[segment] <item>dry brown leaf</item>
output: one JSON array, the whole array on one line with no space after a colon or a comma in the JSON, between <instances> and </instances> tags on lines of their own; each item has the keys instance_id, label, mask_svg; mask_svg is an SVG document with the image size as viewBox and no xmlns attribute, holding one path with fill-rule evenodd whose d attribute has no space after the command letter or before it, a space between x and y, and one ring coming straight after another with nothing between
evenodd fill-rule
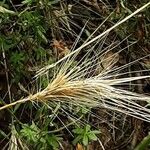
<instances>
[{"instance_id":1,"label":"dry brown leaf","mask_svg":"<svg viewBox=\"0 0 150 150\"><path fill-rule=\"evenodd\" d=\"M84 150L83 146L82 145L78 143L76 147L76 150Z\"/></svg>"},{"instance_id":2,"label":"dry brown leaf","mask_svg":"<svg viewBox=\"0 0 150 150\"><path fill-rule=\"evenodd\" d=\"M54 48L54 52L57 58L61 59L63 57L70 53L70 51L67 46L66 43L61 40L57 41L59 40L54 40L52 45Z\"/></svg>"}]
</instances>

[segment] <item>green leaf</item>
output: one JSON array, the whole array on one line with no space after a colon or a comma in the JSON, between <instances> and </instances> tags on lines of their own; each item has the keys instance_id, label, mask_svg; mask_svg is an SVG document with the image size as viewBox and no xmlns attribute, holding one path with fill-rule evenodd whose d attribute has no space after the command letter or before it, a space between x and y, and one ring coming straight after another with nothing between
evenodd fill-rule
<instances>
[{"instance_id":1,"label":"green leaf","mask_svg":"<svg viewBox=\"0 0 150 150\"><path fill-rule=\"evenodd\" d=\"M21 104L17 104L14 108L13 113L15 113L19 108Z\"/></svg>"},{"instance_id":2,"label":"green leaf","mask_svg":"<svg viewBox=\"0 0 150 150\"><path fill-rule=\"evenodd\" d=\"M25 59L25 54L22 52L14 52L11 54L10 61L13 63L14 67L20 67L17 65L22 65L22 63Z\"/></svg>"},{"instance_id":3,"label":"green leaf","mask_svg":"<svg viewBox=\"0 0 150 150\"><path fill-rule=\"evenodd\" d=\"M58 150L59 146L59 141L63 139L62 138L53 134L50 134L46 136L46 140L49 146L53 148L55 150L57 149Z\"/></svg>"},{"instance_id":4,"label":"green leaf","mask_svg":"<svg viewBox=\"0 0 150 150\"><path fill-rule=\"evenodd\" d=\"M88 136L85 134L83 138L83 143L86 147L88 144Z\"/></svg>"},{"instance_id":5,"label":"green leaf","mask_svg":"<svg viewBox=\"0 0 150 150\"><path fill-rule=\"evenodd\" d=\"M7 9L1 6L0 7L0 12L3 13L15 14L15 12Z\"/></svg>"},{"instance_id":6,"label":"green leaf","mask_svg":"<svg viewBox=\"0 0 150 150\"><path fill-rule=\"evenodd\" d=\"M87 114L89 110L90 109L88 109L84 107L81 109L82 114Z\"/></svg>"},{"instance_id":7,"label":"green leaf","mask_svg":"<svg viewBox=\"0 0 150 150\"><path fill-rule=\"evenodd\" d=\"M27 141L33 142L37 142L39 138L39 134L37 133L39 133L39 129L38 128L33 121L31 126L27 125L29 124L25 124L21 127L23 127L23 130L22 128L20 132L21 134L21 135L27 139Z\"/></svg>"},{"instance_id":8,"label":"green leaf","mask_svg":"<svg viewBox=\"0 0 150 150\"><path fill-rule=\"evenodd\" d=\"M77 128L73 130L72 131L77 134L81 134L83 131L83 129L81 128Z\"/></svg>"},{"instance_id":9,"label":"green leaf","mask_svg":"<svg viewBox=\"0 0 150 150\"><path fill-rule=\"evenodd\" d=\"M91 132L87 134L89 135L88 136L90 140L92 140L96 141L97 140L97 136L92 132Z\"/></svg>"},{"instance_id":10,"label":"green leaf","mask_svg":"<svg viewBox=\"0 0 150 150\"><path fill-rule=\"evenodd\" d=\"M101 132L98 130L93 130L92 133L96 134L100 134Z\"/></svg>"},{"instance_id":11,"label":"green leaf","mask_svg":"<svg viewBox=\"0 0 150 150\"><path fill-rule=\"evenodd\" d=\"M73 141L73 144L75 145L84 137L82 135L78 135Z\"/></svg>"},{"instance_id":12,"label":"green leaf","mask_svg":"<svg viewBox=\"0 0 150 150\"><path fill-rule=\"evenodd\" d=\"M41 31L41 30L37 29L39 30L37 32L39 36L46 44L48 42L45 36Z\"/></svg>"},{"instance_id":13,"label":"green leaf","mask_svg":"<svg viewBox=\"0 0 150 150\"><path fill-rule=\"evenodd\" d=\"M140 143L141 144L137 144L139 145L133 150L146 150L148 147L150 143L150 134L144 138Z\"/></svg>"},{"instance_id":14,"label":"green leaf","mask_svg":"<svg viewBox=\"0 0 150 150\"><path fill-rule=\"evenodd\" d=\"M89 130L90 131L91 126L90 125L86 125L85 130L86 134Z\"/></svg>"},{"instance_id":15,"label":"green leaf","mask_svg":"<svg viewBox=\"0 0 150 150\"><path fill-rule=\"evenodd\" d=\"M57 139L58 138L54 135L50 135L52 136L47 136L47 140L48 144L54 148L58 148L59 146Z\"/></svg>"},{"instance_id":16,"label":"green leaf","mask_svg":"<svg viewBox=\"0 0 150 150\"><path fill-rule=\"evenodd\" d=\"M32 0L26 0L22 1L22 4L30 4L34 1Z\"/></svg>"},{"instance_id":17,"label":"green leaf","mask_svg":"<svg viewBox=\"0 0 150 150\"><path fill-rule=\"evenodd\" d=\"M46 56L46 50L41 47L36 49L35 48L35 52L36 60L39 60Z\"/></svg>"},{"instance_id":18,"label":"green leaf","mask_svg":"<svg viewBox=\"0 0 150 150\"><path fill-rule=\"evenodd\" d=\"M56 4L61 0L50 0L50 3L49 1L48 5L52 5Z\"/></svg>"}]
</instances>

